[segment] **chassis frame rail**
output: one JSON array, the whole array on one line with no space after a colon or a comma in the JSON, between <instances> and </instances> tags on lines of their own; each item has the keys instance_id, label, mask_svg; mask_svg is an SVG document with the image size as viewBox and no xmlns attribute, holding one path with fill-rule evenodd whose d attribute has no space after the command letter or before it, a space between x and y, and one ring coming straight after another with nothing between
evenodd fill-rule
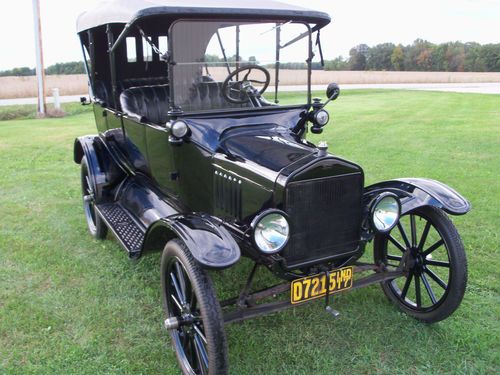
<instances>
[{"instance_id":1,"label":"chassis frame rail","mask_svg":"<svg viewBox=\"0 0 500 375\"><path fill-rule=\"evenodd\" d=\"M291 287L291 283L286 283L280 284L251 293L249 291L251 283L258 265L256 263L248 278L247 283L239 296L225 300L221 302L221 307L236 306L234 310L225 312L223 315L225 324L238 322L294 307L302 306L315 300L308 301L298 304L293 304L288 300L265 303L257 305L256 302L265 298L274 297L289 291ZM388 270L373 264L357 263L354 268L354 273L370 271L374 271L374 273L357 280L354 280L351 288L338 293L343 293L403 276L404 272L400 266L394 270Z\"/></svg>"}]
</instances>

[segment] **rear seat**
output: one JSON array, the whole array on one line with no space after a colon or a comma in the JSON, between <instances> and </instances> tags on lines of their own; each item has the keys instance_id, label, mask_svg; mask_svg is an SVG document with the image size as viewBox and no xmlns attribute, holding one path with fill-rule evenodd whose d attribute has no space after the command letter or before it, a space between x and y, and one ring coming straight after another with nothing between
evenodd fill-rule
<instances>
[{"instance_id":1,"label":"rear seat","mask_svg":"<svg viewBox=\"0 0 500 375\"><path fill-rule=\"evenodd\" d=\"M110 102L111 96L111 89L107 82L99 80L94 81L93 90L93 94L96 99L106 104L107 106Z\"/></svg>"},{"instance_id":2,"label":"rear seat","mask_svg":"<svg viewBox=\"0 0 500 375\"><path fill-rule=\"evenodd\" d=\"M164 76L158 77L150 77L136 78L124 79L117 82L117 92L119 96L123 91L132 87L147 86L167 85L169 81L168 82L168 77ZM108 81L96 80L94 84L94 96L99 100L103 102L107 105L112 105L112 92L110 83Z\"/></svg>"}]
</instances>

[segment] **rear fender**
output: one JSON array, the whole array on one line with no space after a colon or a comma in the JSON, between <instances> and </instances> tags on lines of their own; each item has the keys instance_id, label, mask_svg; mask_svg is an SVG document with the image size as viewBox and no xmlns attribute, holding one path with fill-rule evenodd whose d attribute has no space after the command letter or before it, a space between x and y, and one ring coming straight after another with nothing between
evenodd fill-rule
<instances>
[{"instance_id":1,"label":"rear fender","mask_svg":"<svg viewBox=\"0 0 500 375\"><path fill-rule=\"evenodd\" d=\"M390 192L394 193L400 198L402 206L402 215L416 208L424 206L432 206L437 207L452 215L463 215L470 211L472 204L452 188L438 181L421 178L402 178L393 180L380 182L365 188L364 196L365 202L369 202L377 195L383 192Z\"/></svg>"},{"instance_id":2,"label":"rear fender","mask_svg":"<svg viewBox=\"0 0 500 375\"><path fill-rule=\"evenodd\" d=\"M186 245L195 259L205 268L214 269L221 269L229 267L235 264L240 258L241 254L239 246L229 232L214 218L208 215L196 214L190 214L184 215L180 214L160 219L151 225L146 232L143 248L143 252L161 249L170 239L177 238L181 239Z\"/></svg>"}]
</instances>

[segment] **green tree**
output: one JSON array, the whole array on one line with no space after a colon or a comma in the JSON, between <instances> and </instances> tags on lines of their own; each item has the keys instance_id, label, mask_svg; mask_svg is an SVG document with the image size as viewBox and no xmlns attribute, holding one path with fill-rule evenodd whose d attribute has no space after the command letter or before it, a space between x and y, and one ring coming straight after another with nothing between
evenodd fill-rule
<instances>
[{"instance_id":1,"label":"green tree","mask_svg":"<svg viewBox=\"0 0 500 375\"><path fill-rule=\"evenodd\" d=\"M425 50L431 50L433 45L429 42L421 39L416 39L412 45L407 47L407 52L405 55L405 60L404 62L405 70L410 71L424 71L429 69L426 58L429 54ZM418 60L420 56L421 60Z\"/></svg>"},{"instance_id":2,"label":"green tree","mask_svg":"<svg viewBox=\"0 0 500 375\"><path fill-rule=\"evenodd\" d=\"M34 68L24 67L20 67L18 68L14 68L10 70L0 71L0 76L30 76L35 75L35 70Z\"/></svg>"},{"instance_id":3,"label":"green tree","mask_svg":"<svg viewBox=\"0 0 500 375\"><path fill-rule=\"evenodd\" d=\"M500 72L500 44L489 44L482 46L480 54L481 59L483 60L485 65L486 71L493 72Z\"/></svg>"},{"instance_id":4,"label":"green tree","mask_svg":"<svg viewBox=\"0 0 500 375\"><path fill-rule=\"evenodd\" d=\"M432 70L435 71L448 71L448 63L446 57L445 58L448 47L447 43L444 44L440 44L435 46L432 50Z\"/></svg>"},{"instance_id":5,"label":"green tree","mask_svg":"<svg viewBox=\"0 0 500 375\"><path fill-rule=\"evenodd\" d=\"M74 61L76 62L58 63L50 66L45 69L46 74L50 75L54 75L59 74L59 75L74 74L81 74L85 73L85 69L83 61Z\"/></svg>"},{"instance_id":6,"label":"green tree","mask_svg":"<svg viewBox=\"0 0 500 375\"><path fill-rule=\"evenodd\" d=\"M367 63L367 58L366 58L369 48L366 44L362 44L355 47L350 50L349 67L350 70L355 70L362 71L366 69Z\"/></svg>"},{"instance_id":7,"label":"green tree","mask_svg":"<svg viewBox=\"0 0 500 375\"><path fill-rule=\"evenodd\" d=\"M346 60L341 56L338 57L332 60L325 60L325 65L324 70L331 71L335 71L348 70L349 68L349 62Z\"/></svg>"},{"instance_id":8,"label":"green tree","mask_svg":"<svg viewBox=\"0 0 500 375\"><path fill-rule=\"evenodd\" d=\"M470 72L482 72L486 69L484 61L481 57L480 53L482 46L478 43L470 42L465 44L464 49L465 49L465 53L464 70Z\"/></svg>"},{"instance_id":9,"label":"green tree","mask_svg":"<svg viewBox=\"0 0 500 375\"><path fill-rule=\"evenodd\" d=\"M391 56L391 63L393 67L393 69L397 71L401 71L404 70L404 54L403 49L401 45L397 45L393 50Z\"/></svg>"},{"instance_id":10,"label":"green tree","mask_svg":"<svg viewBox=\"0 0 500 375\"><path fill-rule=\"evenodd\" d=\"M384 44L379 44L373 47L369 48L367 55L367 70L393 70L393 65L391 59L393 51L396 46L392 43L382 43Z\"/></svg>"}]
</instances>

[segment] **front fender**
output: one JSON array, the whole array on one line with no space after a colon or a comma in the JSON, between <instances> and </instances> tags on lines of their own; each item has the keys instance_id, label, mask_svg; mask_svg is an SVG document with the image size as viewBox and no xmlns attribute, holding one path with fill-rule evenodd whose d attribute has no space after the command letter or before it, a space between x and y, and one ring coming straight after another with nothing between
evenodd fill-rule
<instances>
[{"instance_id":1,"label":"front fender","mask_svg":"<svg viewBox=\"0 0 500 375\"><path fill-rule=\"evenodd\" d=\"M215 219L208 215L194 214L180 214L160 219L151 225L147 231L143 247L143 252L157 249L161 246L164 246L167 241L173 238L179 238L185 243L193 256L203 267L213 269L221 269L229 267L236 263L240 259L241 253L238 245L227 229L220 224Z\"/></svg>"},{"instance_id":2,"label":"front fender","mask_svg":"<svg viewBox=\"0 0 500 375\"><path fill-rule=\"evenodd\" d=\"M365 201L369 201L375 196L382 192L387 191L395 193L400 198L402 205L402 215L418 207L425 206L434 206L439 208L452 215L463 215L470 211L472 204L452 188L438 181L421 178L401 178L393 180L380 182L367 187L365 189L364 195Z\"/></svg>"},{"instance_id":3,"label":"front fender","mask_svg":"<svg viewBox=\"0 0 500 375\"><path fill-rule=\"evenodd\" d=\"M116 163L104 142L99 136L92 135L76 138L74 144L74 159L75 163L80 164L83 157L85 156L90 170L90 177L97 196L102 198L107 187L111 186L122 180L125 176L124 170Z\"/></svg>"},{"instance_id":4,"label":"front fender","mask_svg":"<svg viewBox=\"0 0 500 375\"><path fill-rule=\"evenodd\" d=\"M74 159L75 163L80 164L84 156L86 157L89 170L89 176L92 186L97 197L102 197L102 191L107 182L106 174L101 166L98 155L99 151L96 147L96 136L81 136L83 137L76 138L74 144Z\"/></svg>"}]
</instances>

